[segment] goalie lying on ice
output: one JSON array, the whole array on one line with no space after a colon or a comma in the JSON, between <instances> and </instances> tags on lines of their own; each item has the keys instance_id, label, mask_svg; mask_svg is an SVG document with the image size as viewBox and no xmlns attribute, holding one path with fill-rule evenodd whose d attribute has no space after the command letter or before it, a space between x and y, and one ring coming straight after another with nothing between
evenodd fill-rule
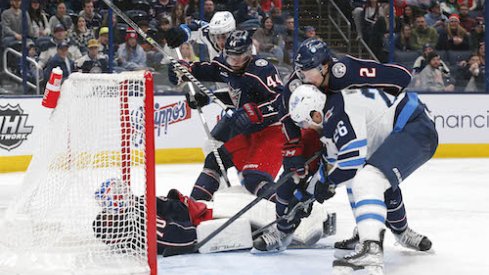
<instances>
[{"instance_id":1,"label":"goalie lying on ice","mask_svg":"<svg viewBox=\"0 0 489 275\"><path fill-rule=\"evenodd\" d=\"M162 254L167 247L179 247L190 246L203 239L223 223L224 219L232 216L256 197L250 194L241 185L217 192L213 203L206 202L212 209L207 208L206 204L183 195L175 189L170 190L166 197L157 197L157 238L158 254ZM145 202L143 197L133 196L127 185L117 178L112 178L103 182L100 187L95 193L96 200L101 208L92 225L95 236L106 244L124 251L144 249L145 239L145 234L135 235L135 231L145 232L144 223L145 213L144 208ZM202 253L223 251L250 248L252 243L252 236L250 228L260 228L275 220L275 208L272 202L263 200L240 219L198 251ZM314 244L318 239L335 233L335 219L331 219L323 205L318 205L309 217L305 219L294 235L295 245Z\"/></svg>"}]
</instances>

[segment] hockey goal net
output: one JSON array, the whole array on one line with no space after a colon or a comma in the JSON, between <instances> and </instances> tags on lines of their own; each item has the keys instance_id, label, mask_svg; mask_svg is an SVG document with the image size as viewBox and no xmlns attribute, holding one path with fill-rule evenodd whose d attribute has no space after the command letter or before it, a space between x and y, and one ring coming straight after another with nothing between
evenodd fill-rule
<instances>
[{"instance_id":1,"label":"hockey goal net","mask_svg":"<svg viewBox=\"0 0 489 275\"><path fill-rule=\"evenodd\" d=\"M74 73L63 83L57 107L52 112L42 132L38 149L34 155L24 179L20 192L8 209L0 227L0 273L19 274L156 274L156 230L154 176L153 84L151 73L142 71L116 74L88 74Z\"/></svg>"}]
</instances>

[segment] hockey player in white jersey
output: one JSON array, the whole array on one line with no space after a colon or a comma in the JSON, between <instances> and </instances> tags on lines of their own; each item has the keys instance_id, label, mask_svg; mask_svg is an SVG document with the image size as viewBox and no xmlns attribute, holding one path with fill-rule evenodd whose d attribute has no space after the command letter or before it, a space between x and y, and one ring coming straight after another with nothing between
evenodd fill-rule
<instances>
[{"instance_id":1,"label":"hockey player in white jersey","mask_svg":"<svg viewBox=\"0 0 489 275\"><path fill-rule=\"evenodd\" d=\"M214 14L209 23L199 20L194 20L189 24L182 24L179 26L175 27L170 30L170 34L167 39L167 42L170 47L175 48L188 41L196 41L197 43L206 45L208 49L209 59L212 60L221 53L224 48L225 43L231 32L236 29L236 22L232 14L227 11L219 11Z\"/></svg>"},{"instance_id":2,"label":"hockey player in white jersey","mask_svg":"<svg viewBox=\"0 0 489 275\"><path fill-rule=\"evenodd\" d=\"M373 89L364 89L344 90L339 93L326 95L311 85L301 85L292 93L289 103L290 116L295 123L302 128L313 128L318 131L327 150L326 160L331 167L326 173L320 174L320 178L315 187L314 197L319 198L340 184L345 183L354 200L354 210L359 236L359 242L353 253L333 262L335 270L347 269L351 270L368 269L375 274L382 274L383 266L383 237L387 212L383 194L388 188L398 189L401 182L433 156L438 144L438 137L433 120L429 117L427 107L420 101L415 93L404 93L395 98L379 90ZM415 248L428 239L408 228L400 241Z\"/></svg>"}]
</instances>

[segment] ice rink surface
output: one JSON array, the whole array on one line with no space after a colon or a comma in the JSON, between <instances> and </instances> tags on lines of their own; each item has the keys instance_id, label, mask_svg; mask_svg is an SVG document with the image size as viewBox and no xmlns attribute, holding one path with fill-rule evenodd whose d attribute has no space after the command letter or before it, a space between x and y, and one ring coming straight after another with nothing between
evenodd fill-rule
<instances>
[{"instance_id":1,"label":"ice rink surface","mask_svg":"<svg viewBox=\"0 0 489 275\"><path fill-rule=\"evenodd\" d=\"M396 245L393 236L388 232L384 243L385 249L385 275L426 275L430 274L451 275L489 275L489 262L487 254L489 245L489 236L487 229L489 225L489 159L434 159L417 171L401 185L403 192L410 227L419 232L428 236L433 242L434 253L414 252ZM265 255L253 255L246 251L211 254L196 254L159 258L159 274L286 274L331 274L334 249L324 248L323 249L289 250L279 254ZM201 167L200 163L190 165L161 165L157 167L157 193L164 196L170 188L176 188L188 195ZM337 195L326 203L330 212L337 212L337 235L320 240L322 244L331 247L333 242L350 236L354 225L351 212L346 195L346 191L343 187L337 190ZM22 180L23 173L0 174L0 210L5 207ZM236 184L237 180L234 172L230 172L230 180ZM352 274L367 274L360 271Z\"/></svg>"}]
</instances>

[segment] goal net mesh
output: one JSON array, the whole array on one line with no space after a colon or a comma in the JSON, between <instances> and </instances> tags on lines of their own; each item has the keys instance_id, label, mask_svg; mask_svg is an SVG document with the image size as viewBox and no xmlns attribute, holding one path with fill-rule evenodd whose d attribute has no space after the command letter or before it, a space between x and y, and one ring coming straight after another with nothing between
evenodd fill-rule
<instances>
[{"instance_id":1,"label":"goal net mesh","mask_svg":"<svg viewBox=\"0 0 489 275\"><path fill-rule=\"evenodd\" d=\"M153 94L147 92L145 72L127 72L119 74L72 74L63 84L58 104L43 127L37 151L34 155L24 179L20 191L7 211L5 219L0 226L0 270L13 270L18 273L49 274L144 274L149 272L148 260L147 223L147 195L145 99Z\"/></svg>"}]
</instances>

